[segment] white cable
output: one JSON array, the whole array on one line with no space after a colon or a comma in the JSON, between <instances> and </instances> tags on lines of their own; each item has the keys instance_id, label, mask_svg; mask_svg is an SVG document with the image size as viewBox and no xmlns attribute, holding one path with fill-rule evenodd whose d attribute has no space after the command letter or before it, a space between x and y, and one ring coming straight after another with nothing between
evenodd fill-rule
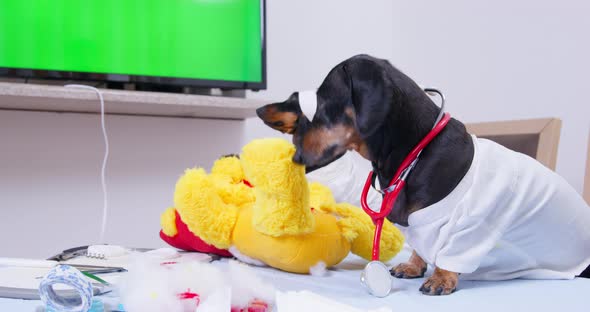
<instances>
[{"instance_id":1,"label":"white cable","mask_svg":"<svg viewBox=\"0 0 590 312\"><path fill-rule=\"evenodd\" d=\"M64 87L70 87L90 90L96 92L98 96L100 101L101 119L101 124L105 147L105 151L102 164L101 175L101 180L103 195L103 214L102 219L101 230L99 238L99 243L104 245L108 211L107 189L106 182L106 168L109 155L109 143L105 123L105 111L104 100L102 94L100 90L96 88L91 86L74 84L69 84Z\"/></svg>"}]
</instances>

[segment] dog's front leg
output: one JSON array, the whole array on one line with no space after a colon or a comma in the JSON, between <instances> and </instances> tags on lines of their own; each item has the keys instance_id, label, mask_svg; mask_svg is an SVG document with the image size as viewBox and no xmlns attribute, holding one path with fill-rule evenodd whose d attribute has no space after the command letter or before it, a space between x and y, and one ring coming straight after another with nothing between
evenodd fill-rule
<instances>
[{"instance_id":1,"label":"dog's front leg","mask_svg":"<svg viewBox=\"0 0 590 312\"><path fill-rule=\"evenodd\" d=\"M427 269L427 265L421 257L413 250L411 257L406 263L402 263L398 265L390 271L392 275L398 278L403 278L407 279L423 277Z\"/></svg>"},{"instance_id":2,"label":"dog's front leg","mask_svg":"<svg viewBox=\"0 0 590 312\"><path fill-rule=\"evenodd\" d=\"M429 295L447 295L452 293L455 291L458 284L458 274L454 272L447 271L436 267L432 276L427 279L424 284L420 287L420 291L424 294Z\"/></svg>"}]
</instances>

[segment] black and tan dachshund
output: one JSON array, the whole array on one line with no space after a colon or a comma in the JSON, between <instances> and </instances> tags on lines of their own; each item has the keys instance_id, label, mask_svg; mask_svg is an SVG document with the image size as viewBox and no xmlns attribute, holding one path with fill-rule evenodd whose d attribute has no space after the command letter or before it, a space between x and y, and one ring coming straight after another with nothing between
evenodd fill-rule
<instances>
[{"instance_id":1,"label":"black and tan dachshund","mask_svg":"<svg viewBox=\"0 0 590 312\"><path fill-rule=\"evenodd\" d=\"M270 104L258 109L257 114L267 125L279 131L293 135L293 142L297 148L294 161L305 165L309 172L333 162L349 150L355 150L372 163L381 185L388 185L397 168L408 153L431 129L440 109L431 99L413 80L384 60L365 55L357 55L342 62L331 70L317 91L317 109L314 116L305 116L300 107L297 92L293 94L284 102ZM412 213L438 202L451 193L464 177L470 168L474 155L474 144L463 123L452 118L445 129L424 149L416 166L409 176L405 187L400 194L388 219L401 226L408 226L408 218ZM435 266L434 274L421 286L422 293L436 295L453 293L458 283L458 273ZM395 276L401 278L423 277L427 266L426 262L414 251L408 262L399 265L390 272Z\"/></svg>"}]
</instances>

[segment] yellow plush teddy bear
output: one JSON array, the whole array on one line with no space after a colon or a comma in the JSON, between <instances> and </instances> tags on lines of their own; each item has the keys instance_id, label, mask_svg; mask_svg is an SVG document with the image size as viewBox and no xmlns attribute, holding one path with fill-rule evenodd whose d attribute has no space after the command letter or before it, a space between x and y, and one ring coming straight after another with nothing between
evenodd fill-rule
<instances>
[{"instance_id":1,"label":"yellow plush teddy bear","mask_svg":"<svg viewBox=\"0 0 590 312\"><path fill-rule=\"evenodd\" d=\"M233 255L243 261L266 265L286 271L297 273L309 273L310 268L322 262L329 267L337 264L351 252L370 261L374 227L371 219L360 209L345 203L336 203L329 188L318 183L307 184L304 167L291 161L296 148L284 139L259 139L251 142L244 147L240 157L225 157L216 161L209 175L202 169L188 169L177 182L174 198L175 207L165 211L161 218L162 228L161 237L171 245L182 249L216 253L224 255ZM387 262L401 250L404 236L387 220L384 225L381 241L380 258Z\"/></svg>"}]
</instances>

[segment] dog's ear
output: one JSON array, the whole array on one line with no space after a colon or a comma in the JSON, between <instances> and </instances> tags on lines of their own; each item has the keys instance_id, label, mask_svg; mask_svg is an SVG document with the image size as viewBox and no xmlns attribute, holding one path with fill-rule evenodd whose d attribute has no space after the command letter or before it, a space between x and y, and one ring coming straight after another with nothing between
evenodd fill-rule
<instances>
[{"instance_id":1,"label":"dog's ear","mask_svg":"<svg viewBox=\"0 0 590 312\"><path fill-rule=\"evenodd\" d=\"M356 126L361 137L365 138L373 134L382 126L390 112L393 89L386 77L382 69L374 64L364 64L357 62L344 65L343 69L349 79L350 96L354 110L355 120Z\"/></svg>"},{"instance_id":2,"label":"dog's ear","mask_svg":"<svg viewBox=\"0 0 590 312\"><path fill-rule=\"evenodd\" d=\"M262 119L264 123L274 129L284 133L293 134L297 127L298 121L302 116L302 112L299 104L298 93L296 92L291 95L286 101L282 102L269 104L259 108L256 111L258 117Z\"/></svg>"}]
</instances>

